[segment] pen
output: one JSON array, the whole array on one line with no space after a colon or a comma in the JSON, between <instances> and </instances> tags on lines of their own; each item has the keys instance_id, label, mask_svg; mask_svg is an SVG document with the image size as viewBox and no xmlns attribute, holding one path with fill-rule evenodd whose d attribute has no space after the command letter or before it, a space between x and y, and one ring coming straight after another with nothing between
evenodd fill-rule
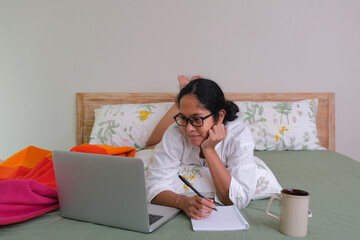
<instances>
[{"instance_id":1,"label":"pen","mask_svg":"<svg viewBox=\"0 0 360 240\"><path fill-rule=\"evenodd\" d=\"M189 187L199 196L202 198L206 199L203 195L194 188L185 178L180 175L178 175L181 180ZM217 211L216 207L215 209L214 207L213 210Z\"/></svg>"}]
</instances>

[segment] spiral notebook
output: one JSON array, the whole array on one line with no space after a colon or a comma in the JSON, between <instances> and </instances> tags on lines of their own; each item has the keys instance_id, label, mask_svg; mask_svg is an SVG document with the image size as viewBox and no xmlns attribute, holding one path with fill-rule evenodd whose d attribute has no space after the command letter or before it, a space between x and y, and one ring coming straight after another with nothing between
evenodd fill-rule
<instances>
[{"instance_id":1,"label":"spiral notebook","mask_svg":"<svg viewBox=\"0 0 360 240\"><path fill-rule=\"evenodd\" d=\"M200 220L191 219L192 225L194 231L234 231L247 230L249 229L249 225L240 212L234 205L230 206L218 206L216 207L218 211L213 211L210 216Z\"/></svg>"}]
</instances>

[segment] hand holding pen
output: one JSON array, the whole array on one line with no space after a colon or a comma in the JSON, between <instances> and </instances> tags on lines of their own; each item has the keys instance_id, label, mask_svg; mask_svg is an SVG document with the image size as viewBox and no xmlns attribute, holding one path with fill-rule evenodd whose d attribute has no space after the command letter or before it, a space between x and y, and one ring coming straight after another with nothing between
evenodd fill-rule
<instances>
[{"instance_id":1,"label":"hand holding pen","mask_svg":"<svg viewBox=\"0 0 360 240\"><path fill-rule=\"evenodd\" d=\"M210 200L205 197L192 186L185 178L180 175L178 175L181 180L189 187L200 197L207 200L208 201ZM211 208L216 211L218 210L215 208Z\"/></svg>"}]
</instances>

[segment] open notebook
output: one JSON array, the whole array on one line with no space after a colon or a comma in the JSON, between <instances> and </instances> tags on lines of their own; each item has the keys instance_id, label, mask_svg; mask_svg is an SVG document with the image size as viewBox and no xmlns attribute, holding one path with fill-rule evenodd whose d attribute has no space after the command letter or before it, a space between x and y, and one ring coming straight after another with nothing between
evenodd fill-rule
<instances>
[{"instance_id":1,"label":"open notebook","mask_svg":"<svg viewBox=\"0 0 360 240\"><path fill-rule=\"evenodd\" d=\"M218 206L216 207L218 211L213 211L210 216L204 219L200 220L191 219L192 225L194 231L231 231L246 230L249 228L249 224L247 222L236 207L233 205L231 206Z\"/></svg>"}]
</instances>

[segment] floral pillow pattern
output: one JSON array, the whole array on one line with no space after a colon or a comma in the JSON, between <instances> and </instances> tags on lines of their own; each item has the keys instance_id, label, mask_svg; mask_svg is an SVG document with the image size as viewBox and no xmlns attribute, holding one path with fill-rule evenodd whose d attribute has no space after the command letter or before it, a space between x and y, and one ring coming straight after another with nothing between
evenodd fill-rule
<instances>
[{"instance_id":1,"label":"floral pillow pattern","mask_svg":"<svg viewBox=\"0 0 360 240\"><path fill-rule=\"evenodd\" d=\"M189 181L191 185L193 185L205 196L209 198L214 198L215 194L215 187L212 180L209 168L203 166L197 165L179 165L177 174L182 176ZM280 193L282 188L278 181L269 167L258 157L254 156L254 160L257 166L257 182L256 189L254 194L253 199L262 199L270 197L276 193ZM143 149L145 150L138 151L135 156L143 160L144 164L145 176L147 176L148 167L152 161L154 153L154 149ZM186 195L194 195L194 192L190 188L177 178L175 178L172 183L175 192Z\"/></svg>"},{"instance_id":2,"label":"floral pillow pattern","mask_svg":"<svg viewBox=\"0 0 360 240\"><path fill-rule=\"evenodd\" d=\"M181 175L189 181L191 185L193 185L207 197L214 197L215 191L215 187L213 183L209 169L206 167L194 165L181 165L179 168L178 174ZM256 189L254 195L252 199L262 199L270 197L276 193L280 193L282 188L273 173L265 163L261 159L254 157L255 162L257 166L257 182ZM194 194L193 191L180 181L176 181L174 184L176 192L183 194Z\"/></svg>"},{"instance_id":3,"label":"floral pillow pattern","mask_svg":"<svg viewBox=\"0 0 360 240\"><path fill-rule=\"evenodd\" d=\"M256 199L261 199L271 197L273 194L281 192L282 188L275 176L271 170L260 158L256 157L254 157L255 162L257 166L257 183L255 193L253 197L254 201Z\"/></svg>"},{"instance_id":4,"label":"floral pillow pattern","mask_svg":"<svg viewBox=\"0 0 360 240\"><path fill-rule=\"evenodd\" d=\"M318 104L318 99L309 99L295 102L235 102L238 106L240 110L238 119L248 126L253 135L255 143L255 150L320 150L325 149L320 145L317 132L316 123Z\"/></svg>"},{"instance_id":5,"label":"floral pillow pattern","mask_svg":"<svg viewBox=\"0 0 360 240\"><path fill-rule=\"evenodd\" d=\"M316 125L316 120L318 105L318 99L308 99L295 102L249 102L243 101L235 102L238 106L240 110L238 120L242 122L249 127L253 135L255 143L255 150L323 150L324 148L320 145ZM115 146L129 146L133 147L137 150L143 149L148 139L156 125L168 110L175 103L130 104L107 105L95 110L95 120L90 139L90 144L105 144Z\"/></svg>"},{"instance_id":6,"label":"floral pillow pattern","mask_svg":"<svg viewBox=\"0 0 360 240\"><path fill-rule=\"evenodd\" d=\"M133 104L106 105L95 110L95 119L92 131L90 137L90 144L104 144L114 146L129 146L134 147L137 151L145 147L147 141L155 127L164 115L174 103L168 102L166 103Z\"/></svg>"}]
</instances>

